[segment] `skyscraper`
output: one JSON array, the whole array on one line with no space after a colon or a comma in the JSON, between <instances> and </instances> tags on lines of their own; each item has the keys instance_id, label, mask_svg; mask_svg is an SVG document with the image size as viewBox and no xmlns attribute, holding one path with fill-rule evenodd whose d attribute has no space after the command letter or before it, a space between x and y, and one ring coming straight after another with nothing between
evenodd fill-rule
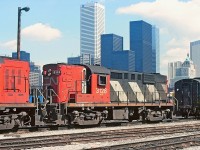
<instances>
[{"instance_id":1,"label":"skyscraper","mask_svg":"<svg viewBox=\"0 0 200 150\"><path fill-rule=\"evenodd\" d=\"M102 35L101 36L101 65L108 68L119 70L131 71L135 71L135 65L134 60L135 60L134 56L135 56L133 51L127 50L123 50L123 37L113 34L104 34Z\"/></svg>"},{"instance_id":2,"label":"skyscraper","mask_svg":"<svg viewBox=\"0 0 200 150\"><path fill-rule=\"evenodd\" d=\"M101 64L101 45L100 47L101 41L101 33L102 35L105 31L105 10L104 6L96 2L92 3L88 3L84 5L81 5L80 10L80 46L81 52L80 50L80 55L86 54L90 54L91 55L91 59L94 60L94 64ZM84 62L84 59L83 62L88 64L88 62Z\"/></svg>"},{"instance_id":3,"label":"skyscraper","mask_svg":"<svg viewBox=\"0 0 200 150\"><path fill-rule=\"evenodd\" d=\"M174 74L173 78L170 78L170 82L169 86L170 88L174 88L175 81L176 83L178 80L190 78L194 78L196 76L196 72L194 64L192 60L190 59L189 54L188 54L184 62L183 63L178 61L179 62L169 63L169 67L168 71L170 76L170 70L171 72L173 68L173 73L171 73L171 75ZM172 63L175 66L173 67L172 68Z\"/></svg>"},{"instance_id":4,"label":"skyscraper","mask_svg":"<svg viewBox=\"0 0 200 150\"><path fill-rule=\"evenodd\" d=\"M160 52L159 37L159 30L156 26L152 26L152 58L153 60L152 64L152 68L153 72L160 73Z\"/></svg>"},{"instance_id":5,"label":"skyscraper","mask_svg":"<svg viewBox=\"0 0 200 150\"><path fill-rule=\"evenodd\" d=\"M20 60L26 61L30 62L30 53L29 53L25 51L20 51ZM17 52L12 52L12 58L18 59L17 58Z\"/></svg>"},{"instance_id":6,"label":"skyscraper","mask_svg":"<svg viewBox=\"0 0 200 150\"><path fill-rule=\"evenodd\" d=\"M172 81L176 76L176 69L181 68L182 62L181 61L177 61L175 62L169 62L168 65L168 83L170 86L168 87L172 87L175 85L171 85L175 83L171 83Z\"/></svg>"},{"instance_id":7,"label":"skyscraper","mask_svg":"<svg viewBox=\"0 0 200 150\"><path fill-rule=\"evenodd\" d=\"M105 34L101 35L101 65L109 68L112 68L112 59L111 61L113 51L122 51L123 49L123 37L113 34Z\"/></svg>"},{"instance_id":8,"label":"skyscraper","mask_svg":"<svg viewBox=\"0 0 200 150\"><path fill-rule=\"evenodd\" d=\"M158 34L156 28L153 29L152 25L144 21L131 21L130 24L130 50L134 51L135 53L135 70L139 72L155 73L156 71L156 64L158 64L159 63L157 58L157 52L156 48L158 44L158 42L156 38L160 38L156 36ZM157 63L156 61L157 59Z\"/></svg>"},{"instance_id":9,"label":"skyscraper","mask_svg":"<svg viewBox=\"0 0 200 150\"><path fill-rule=\"evenodd\" d=\"M41 69L39 65L35 65L35 63L34 62L30 62L30 73L29 78L30 86L33 87L41 87L42 85L42 76Z\"/></svg>"},{"instance_id":10,"label":"skyscraper","mask_svg":"<svg viewBox=\"0 0 200 150\"><path fill-rule=\"evenodd\" d=\"M200 52L200 40L192 42L190 44L190 53L191 59L193 62L195 66L196 70L196 76L199 77L200 77L200 58L199 60Z\"/></svg>"},{"instance_id":11,"label":"skyscraper","mask_svg":"<svg viewBox=\"0 0 200 150\"><path fill-rule=\"evenodd\" d=\"M68 57L67 59L67 63L70 64L80 64L80 56L76 57Z\"/></svg>"}]
</instances>

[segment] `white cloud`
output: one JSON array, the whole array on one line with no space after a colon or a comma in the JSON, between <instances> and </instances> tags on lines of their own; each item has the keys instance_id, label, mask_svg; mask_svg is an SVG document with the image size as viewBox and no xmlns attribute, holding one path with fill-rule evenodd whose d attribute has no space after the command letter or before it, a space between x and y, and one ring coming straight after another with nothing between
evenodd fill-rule
<instances>
[{"instance_id":1,"label":"white cloud","mask_svg":"<svg viewBox=\"0 0 200 150\"><path fill-rule=\"evenodd\" d=\"M166 45L168 49L176 47L184 49L188 49L189 51L189 43L190 43L189 39L185 38L180 38L182 39L178 38L174 38L174 37L169 41L168 42Z\"/></svg>"},{"instance_id":2,"label":"white cloud","mask_svg":"<svg viewBox=\"0 0 200 150\"><path fill-rule=\"evenodd\" d=\"M177 61L181 61L183 62L186 57L187 53L188 53L188 49L176 48L171 48L170 50L169 48L165 55L162 56L161 66L161 70L167 70L168 63L171 62ZM167 73L166 71L165 74Z\"/></svg>"},{"instance_id":3,"label":"white cloud","mask_svg":"<svg viewBox=\"0 0 200 150\"><path fill-rule=\"evenodd\" d=\"M37 41L46 41L46 42L54 40L61 37L61 32L57 29L45 24L39 23L37 23L22 29L21 34L22 38L25 38ZM9 40L11 41L1 42L0 43L0 49L7 50L12 50L12 51L17 49L17 40ZM22 46L22 42L21 40L21 44Z\"/></svg>"},{"instance_id":4,"label":"white cloud","mask_svg":"<svg viewBox=\"0 0 200 150\"><path fill-rule=\"evenodd\" d=\"M51 41L57 39L61 37L61 33L58 29L54 28L49 25L40 23L37 23L33 25L27 27L22 30L22 36L24 36L24 37L32 40L41 41Z\"/></svg>"},{"instance_id":5,"label":"white cloud","mask_svg":"<svg viewBox=\"0 0 200 150\"><path fill-rule=\"evenodd\" d=\"M131 6L123 7L117 9L117 14L130 14L137 15L141 16L141 20L149 20L155 23L161 29L160 36L168 34L168 38L172 40L164 42L166 43L161 45L160 49L167 49L161 57L161 62L162 66L160 67L167 69L166 63L174 59L170 58L178 58L182 57L182 61L186 56L189 51L189 47L190 41L199 40L200 38L200 21L199 17L200 11L200 1L198 0L180 1L182 0L156 0L152 2L142 2L130 5Z\"/></svg>"},{"instance_id":6,"label":"white cloud","mask_svg":"<svg viewBox=\"0 0 200 150\"><path fill-rule=\"evenodd\" d=\"M156 21L161 25L168 28L171 31L175 31L175 34L180 33L178 34L183 34L193 36L199 36L199 34L193 32L198 31L200 32L200 20L198 15L196 15L200 13L200 3L196 0L186 1L186 2L178 0L157 0L153 2L141 2L127 7L123 7L118 9L117 12L121 14L135 14L140 15L146 18L152 19Z\"/></svg>"},{"instance_id":7,"label":"white cloud","mask_svg":"<svg viewBox=\"0 0 200 150\"><path fill-rule=\"evenodd\" d=\"M7 50L16 50L17 48L17 40L10 40L12 41L8 41L3 43L0 42L0 49Z\"/></svg>"}]
</instances>

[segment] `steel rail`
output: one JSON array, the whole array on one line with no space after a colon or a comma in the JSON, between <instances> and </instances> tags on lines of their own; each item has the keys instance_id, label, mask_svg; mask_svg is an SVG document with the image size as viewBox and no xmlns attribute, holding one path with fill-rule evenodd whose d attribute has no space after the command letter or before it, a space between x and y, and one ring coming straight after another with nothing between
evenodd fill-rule
<instances>
[{"instance_id":1,"label":"steel rail","mask_svg":"<svg viewBox=\"0 0 200 150\"><path fill-rule=\"evenodd\" d=\"M199 129L200 124L194 124L190 125L178 125L171 127L162 126L160 127L140 128L125 129L117 130L102 131L94 132L79 133L73 134L63 134L57 135L41 136L17 138L5 139L1 139L0 142L0 149L6 149L13 148L11 149L28 148L43 147L54 146L65 145L73 143L83 143L94 142L113 141L127 139L135 139L143 137L151 136L166 135L177 133L194 132L200 131L200 127Z\"/></svg>"}]
</instances>

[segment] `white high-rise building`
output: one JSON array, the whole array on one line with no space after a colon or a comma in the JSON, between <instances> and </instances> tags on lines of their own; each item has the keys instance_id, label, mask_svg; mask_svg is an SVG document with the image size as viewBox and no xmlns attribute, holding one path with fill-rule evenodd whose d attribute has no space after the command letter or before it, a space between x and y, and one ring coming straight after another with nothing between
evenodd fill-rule
<instances>
[{"instance_id":1,"label":"white high-rise building","mask_svg":"<svg viewBox=\"0 0 200 150\"><path fill-rule=\"evenodd\" d=\"M90 54L94 64L101 64L101 34L104 34L105 32L105 7L102 5L96 2L91 2L93 3L89 3L82 5L81 4L80 11L80 54L81 56L85 54ZM89 62L82 62L84 63L89 64Z\"/></svg>"},{"instance_id":2,"label":"white high-rise building","mask_svg":"<svg viewBox=\"0 0 200 150\"><path fill-rule=\"evenodd\" d=\"M193 62L195 66L196 70L196 76L199 77L200 77L200 40L192 42L190 44L190 55L191 59Z\"/></svg>"},{"instance_id":3,"label":"white high-rise building","mask_svg":"<svg viewBox=\"0 0 200 150\"><path fill-rule=\"evenodd\" d=\"M170 85L171 84L171 80L174 79L175 75L176 77L176 69L181 67L182 63L181 61L175 61L177 62L172 62L168 63L168 84Z\"/></svg>"},{"instance_id":4,"label":"white high-rise building","mask_svg":"<svg viewBox=\"0 0 200 150\"><path fill-rule=\"evenodd\" d=\"M169 87L171 88L175 88L174 87L175 82L179 81L177 80L192 78L196 77L196 72L194 64L192 60L190 59L189 54L188 54L184 62L182 63L180 62L175 62L174 65L177 65L173 67L175 68L176 67L175 71L173 68L173 73L172 71L170 75L170 68L172 67L170 67L168 68L168 73L169 73L168 77L169 76L172 75L170 79L169 77L170 81ZM169 67L171 65L173 63L170 63L169 62ZM181 65L179 64L181 63Z\"/></svg>"},{"instance_id":5,"label":"white high-rise building","mask_svg":"<svg viewBox=\"0 0 200 150\"><path fill-rule=\"evenodd\" d=\"M42 82L41 79L42 81L41 74L42 73L36 72L30 72L29 77L29 82L31 87L37 87L37 88L42 86Z\"/></svg>"},{"instance_id":6,"label":"white high-rise building","mask_svg":"<svg viewBox=\"0 0 200 150\"><path fill-rule=\"evenodd\" d=\"M42 86L42 75L41 70L39 65L35 65L35 63L34 62L30 62L30 67L29 82L31 87L37 87L37 88Z\"/></svg>"}]
</instances>

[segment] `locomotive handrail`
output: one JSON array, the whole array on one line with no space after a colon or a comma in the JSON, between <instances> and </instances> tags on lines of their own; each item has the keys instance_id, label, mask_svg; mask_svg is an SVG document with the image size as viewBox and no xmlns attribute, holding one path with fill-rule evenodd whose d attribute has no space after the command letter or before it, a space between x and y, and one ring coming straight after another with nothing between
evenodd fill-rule
<instances>
[{"instance_id":1,"label":"locomotive handrail","mask_svg":"<svg viewBox=\"0 0 200 150\"><path fill-rule=\"evenodd\" d=\"M56 92L55 93L54 89L47 89L43 90L43 93L44 93L48 90L53 91L53 92L58 98L60 101L60 98ZM48 100L45 98L44 96L45 100ZM42 95L43 95L44 94L42 94Z\"/></svg>"},{"instance_id":2,"label":"locomotive handrail","mask_svg":"<svg viewBox=\"0 0 200 150\"><path fill-rule=\"evenodd\" d=\"M171 96L173 100L177 101L176 102L176 109L178 112L178 100L173 96Z\"/></svg>"},{"instance_id":3,"label":"locomotive handrail","mask_svg":"<svg viewBox=\"0 0 200 150\"><path fill-rule=\"evenodd\" d=\"M48 89L53 92L59 100L61 100L57 93L53 90L55 89ZM58 103L59 106L59 110L58 108L59 111L59 114L61 114L60 107L61 109L61 103L59 101L59 105ZM51 93L51 92L50 91L50 93ZM51 103L52 103L52 102L51 101Z\"/></svg>"},{"instance_id":4,"label":"locomotive handrail","mask_svg":"<svg viewBox=\"0 0 200 150\"><path fill-rule=\"evenodd\" d=\"M45 93L46 89L45 90L44 89L42 93L41 90L42 89L36 88L39 92L41 95L42 97L43 95L44 100L47 101L46 97L44 96L44 91Z\"/></svg>"}]
</instances>

